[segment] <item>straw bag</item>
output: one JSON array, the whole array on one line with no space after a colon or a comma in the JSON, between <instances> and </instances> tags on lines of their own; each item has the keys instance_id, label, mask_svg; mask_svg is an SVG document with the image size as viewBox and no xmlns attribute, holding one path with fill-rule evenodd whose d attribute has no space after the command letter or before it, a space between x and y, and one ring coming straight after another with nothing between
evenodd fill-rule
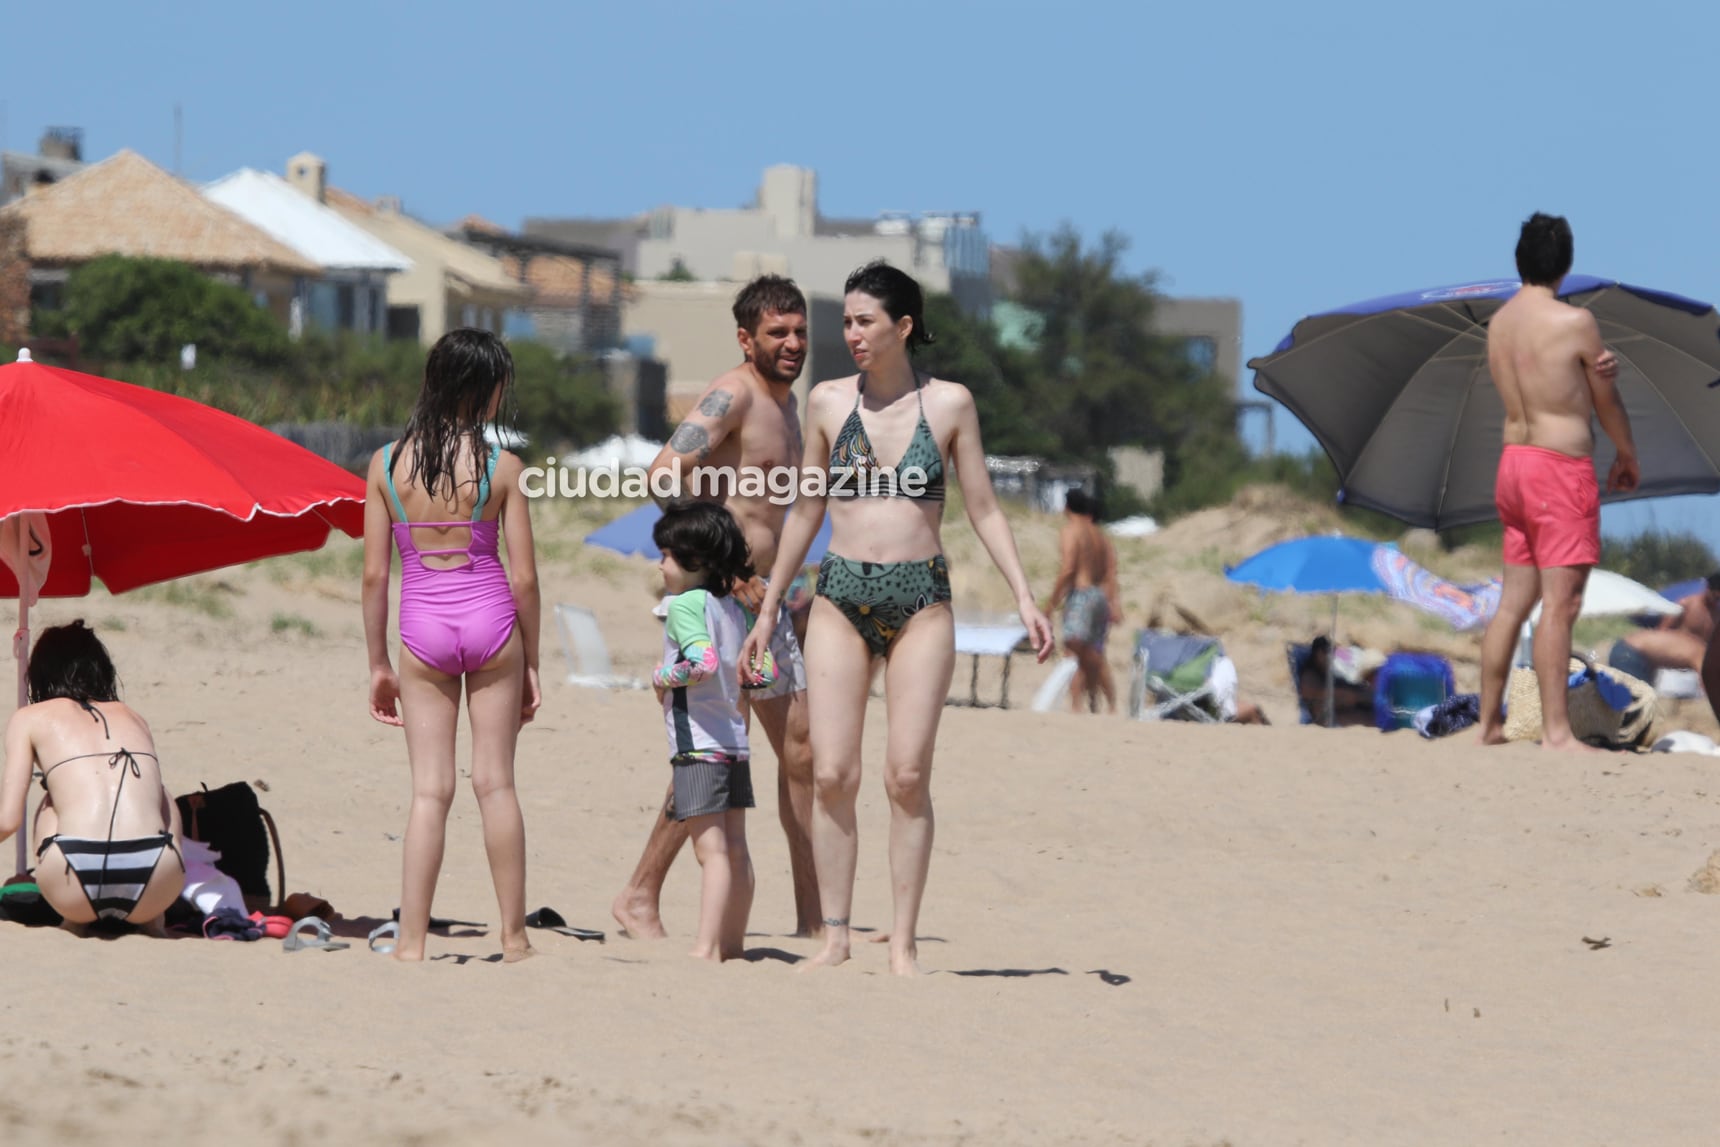
<instances>
[{"instance_id":1,"label":"straw bag","mask_svg":"<svg viewBox=\"0 0 1720 1147\"><path fill-rule=\"evenodd\" d=\"M1616 669L1573 657L1570 664L1572 674L1583 673L1582 682L1567 689L1568 715L1574 735L1583 742L1609 748L1634 748L1648 741L1656 713L1655 691L1647 683ZM1504 732L1507 741L1532 741L1542 737L1542 714L1538 680L1532 668L1518 667L1512 670L1507 693L1507 711ZM1622 711L1613 708L1601 694L1596 682L1597 675L1603 675L1610 681L1624 686L1631 693L1631 703Z\"/></svg>"}]
</instances>

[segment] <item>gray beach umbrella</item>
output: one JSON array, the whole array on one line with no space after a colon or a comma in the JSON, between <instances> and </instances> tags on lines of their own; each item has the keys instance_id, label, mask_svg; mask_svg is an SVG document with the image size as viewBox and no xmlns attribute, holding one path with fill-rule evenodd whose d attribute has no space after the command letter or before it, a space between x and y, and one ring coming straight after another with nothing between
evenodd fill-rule
<instances>
[{"instance_id":1,"label":"gray beach umbrella","mask_svg":"<svg viewBox=\"0 0 1720 1147\"><path fill-rule=\"evenodd\" d=\"M1486 361L1486 330L1489 319L1521 286L1516 280L1493 280L1372 300L1302 319L1272 354L1250 360L1257 390L1281 402L1312 432L1337 468L1342 502L1377 510L1414 526L1442 529L1495 519L1494 488L1505 415ZM1615 450L1596 424L1594 462L1604 501L1720 491L1720 316L1710 304L1607 280L1572 274L1562 284L1559 297L1596 315L1603 341L1621 361L1617 386L1631 423L1642 479L1637 491L1607 494L1605 486Z\"/></svg>"}]
</instances>

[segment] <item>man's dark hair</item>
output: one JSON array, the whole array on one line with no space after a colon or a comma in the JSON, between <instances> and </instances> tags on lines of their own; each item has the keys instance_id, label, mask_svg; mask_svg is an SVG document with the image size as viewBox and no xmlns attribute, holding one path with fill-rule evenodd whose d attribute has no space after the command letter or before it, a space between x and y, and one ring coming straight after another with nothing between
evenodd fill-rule
<instances>
[{"instance_id":1,"label":"man's dark hair","mask_svg":"<svg viewBox=\"0 0 1720 1147\"><path fill-rule=\"evenodd\" d=\"M45 630L38 639L27 667L28 693L31 704L61 697L83 702L113 702L119 700L117 673L106 648L93 631L79 620Z\"/></svg>"},{"instance_id":2,"label":"man's dark hair","mask_svg":"<svg viewBox=\"0 0 1720 1147\"><path fill-rule=\"evenodd\" d=\"M1091 497L1080 488L1072 488L1065 493L1065 510L1090 518L1094 518L1094 508Z\"/></svg>"},{"instance_id":3,"label":"man's dark hair","mask_svg":"<svg viewBox=\"0 0 1720 1147\"><path fill-rule=\"evenodd\" d=\"M1314 638L1310 644L1309 651L1310 658L1321 653L1329 653L1330 649L1330 641L1328 637L1324 635L1319 635Z\"/></svg>"},{"instance_id":4,"label":"man's dark hair","mask_svg":"<svg viewBox=\"0 0 1720 1147\"><path fill-rule=\"evenodd\" d=\"M728 596L736 581L749 581L754 575L748 544L738 523L726 507L713 502L681 500L670 503L654 526L653 539L659 551L672 555L681 567L690 572L703 572L706 576L705 589L717 597Z\"/></svg>"},{"instance_id":5,"label":"man's dark hair","mask_svg":"<svg viewBox=\"0 0 1720 1147\"><path fill-rule=\"evenodd\" d=\"M1527 285L1554 287L1570 271L1573 260L1574 241L1569 223L1565 218L1537 212L1523 223L1515 253L1516 263L1520 279Z\"/></svg>"},{"instance_id":6,"label":"man's dark hair","mask_svg":"<svg viewBox=\"0 0 1720 1147\"><path fill-rule=\"evenodd\" d=\"M1720 593L1720 569L1707 576L1706 581L1707 589L1711 592Z\"/></svg>"},{"instance_id":7,"label":"man's dark hair","mask_svg":"<svg viewBox=\"0 0 1720 1147\"><path fill-rule=\"evenodd\" d=\"M734 299L733 314L738 327L755 335L764 315L772 311L785 314L807 314L806 298L793 280L774 274L766 274L753 279L742 288Z\"/></svg>"}]
</instances>

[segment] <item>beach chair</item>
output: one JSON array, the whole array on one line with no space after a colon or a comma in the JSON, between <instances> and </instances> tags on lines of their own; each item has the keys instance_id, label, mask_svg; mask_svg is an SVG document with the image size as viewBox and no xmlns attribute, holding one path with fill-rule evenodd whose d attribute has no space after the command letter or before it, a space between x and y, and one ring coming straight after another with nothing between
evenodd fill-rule
<instances>
[{"instance_id":1,"label":"beach chair","mask_svg":"<svg viewBox=\"0 0 1720 1147\"><path fill-rule=\"evenodd\" d=\"M1008 708L1008 687L1013 654L1027 635L1026 628L1018 624L990 625L958 624L954 627L956 654L972 656L970 698L965 700L952 696L945 699L948 705L979 708L990 707ZM1003 659L1000 702L994 703L980 700L977 693L980 657L999 657Z\"/></svg>"},{"instance_id":2,"label":"beach chair","mask_svg":"<svg viewBox=\"0 0 1720 1147\"><path fill-rule=\"evenodd\" d=\"M1218 702L1211 669L1224 650L1216 637L1196 635L1180 635L1159 630L1141 630L1137 635L1131 682L1129 714L1135 720L1191 720L1202 723L1219 723Z\"/></svg>"},{"instance_id":3,"label":"beach chair","mask_svg":"<svg viewBox=\"0 0 1720 1147\"><path fill-rule=\"evenodd\" d=\"M569 684L585 687L613 689L644 689L648 687L643 680L615 675L597 617L591 610L572 604L557 604L554 609L563 652L570 670L566 680Z\"/></svg>"}]
</instances>

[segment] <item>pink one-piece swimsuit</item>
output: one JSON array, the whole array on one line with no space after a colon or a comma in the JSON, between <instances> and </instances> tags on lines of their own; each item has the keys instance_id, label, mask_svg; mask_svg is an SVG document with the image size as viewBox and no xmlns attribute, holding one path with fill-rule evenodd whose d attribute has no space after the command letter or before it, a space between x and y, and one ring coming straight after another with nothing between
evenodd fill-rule
<instances>
[{"instance_id":1,"label":"pink one-piece swimsuit","mask_svg":"<svg viewBox=\"0 0 1720 1147\"><path fill-rule=\"evenodd\" d=\"M478 670L496 656L510 639L518 608L498 553L499 520L479 521L487 500L500 451L493 448L471 521L409 523L393 481L392 443L383 449L388 486L401 520L391 525L402 562L400 633L403 644L421 661L453 677ZM413 543L412 529L470 527L467 547L460 549L420 550ZM464 554L466 563L438 569L424 565L422 557Z\"/></svg>"}]
</instances>

